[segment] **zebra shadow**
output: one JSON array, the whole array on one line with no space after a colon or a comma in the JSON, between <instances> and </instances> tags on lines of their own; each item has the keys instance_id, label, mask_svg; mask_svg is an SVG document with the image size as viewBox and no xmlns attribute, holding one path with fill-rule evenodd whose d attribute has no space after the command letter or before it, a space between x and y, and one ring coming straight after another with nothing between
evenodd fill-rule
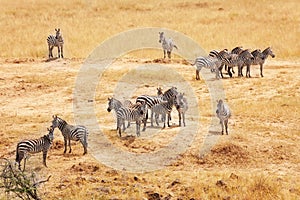
<instances>
[{"instance_id":1,"label":"zebra shadow","mask_svg":"<svg viewBox=\"0 0 300 200\"><path fill-rule=\"evenodd\" d=\"M52 57L54 58L49 58L45 60L45 62L49 62L59 59L58 57Z\"/></svg>"},{"instance_id":2,"label":"zebra shadow","mask_svg":"<svg viewBox=\"0 0 300 200\"><path fill-rule=\"evenodd\" d=\"M210 131L212 130L208 131L208 133L210 133L212 135L222 135L221 131Z\"/></svg>"}]
</instances>

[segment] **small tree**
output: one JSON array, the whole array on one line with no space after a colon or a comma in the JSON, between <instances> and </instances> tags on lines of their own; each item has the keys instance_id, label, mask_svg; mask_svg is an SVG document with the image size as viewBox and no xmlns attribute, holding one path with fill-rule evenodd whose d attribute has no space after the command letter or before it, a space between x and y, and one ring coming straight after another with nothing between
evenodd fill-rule
<instances>
[{"instance_id":1,"label":"small tree","mask_svg":"<svg viewBox=\"0 0 300 200\"><path fill-rule=\"evenodd\" d=\"M37 200L41 199L38 197L37 190L37 186L42 183L49 181L49 180L51 176L50 176L45 180L36 182L35 179L35 173L31 172L27 174L24 172L19 170L12 164L10 160L3 158L1 163L0 164L1 171L0 172L0 190L4 190L7 196L11 195L11 193L12 193L21 199L26 200L30 200L32 199Z\"/></svg>"}]
</instances>

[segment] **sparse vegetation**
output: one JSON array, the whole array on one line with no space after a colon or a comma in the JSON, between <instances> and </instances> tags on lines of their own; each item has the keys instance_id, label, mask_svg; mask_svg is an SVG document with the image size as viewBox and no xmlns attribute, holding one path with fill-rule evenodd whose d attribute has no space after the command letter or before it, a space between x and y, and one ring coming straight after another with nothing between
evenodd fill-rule
<instances>
[{"instance_id":1,"label":"sparse vegetation","mask_svg":"<svg viewBox=\"0 0 300 200\"><path fill-rule=\"evenodd\" d=\"M165 27L179 31L193 38L206 50L230 48L240 45L246 48L264 48L271 45L277 58L268 60L264 69L264 78L259 78L259 68L255 66L251 68L253 78L247 79L242 78L222 79L227 101L231 109L232 116L229 126L229 135L220 137L217 143L205 157L199 159L199 152L213 116L208 86L202 81L196 83L193 68L177 56L170 62L161 61L162 53L157 34L157 50L136 51L116 60L104 73L95 94L94 102L97 119L106 137L117 147L125 151L137 153L145 153L154 152L169 144L176 135L177 128L165 129L161 133L147 136L147 132L141 134L141 138L129 137L122 140L116 135L114 117L106 111L108 98L112 96L118 80L135 67L151 63L165 65L181 74L193 89L198 98L198 106L189 105L189 110L198 108L201 113L199 131L189 149L181 154L175 162L161 170L144 173L130 173L124 170L117 171L95 160L91 152L82 157L82 145L72 142L73 153L63 155L63 137L57 129L54 134L54 143L48 154L47 160L48 168L40 166L41 155L32 156L25 167L27 172L34 171L42 177L53 176L50 180L39 188L39 194L46 199L126 199L130 197L134 199L153 198L178 199L299 199L300 195L299 147L300 129L299 123L300 103L300 85L299 62L300 50L298 41L300 4L296 0L278 1L268 0L256 3L247 0L237 1L225 1L217 0L202 2L191 0L183 2L179 1L132 1L88 1L72 0L63 3L57 0L47 1L10 1L0 0L0 28L3 38L0 42L0 128L0 158L14 159L17 142L24 138L40 136L51 123L51 116L57 114L75 125L73 115L74 87L78 71L88 54L100 43L111 36L120 32L139 27ZM61 28L65 41L65 59L59 59L44 63L48 55L46 39L49 34L54 34L54 28ZM138 93L156 94L157 81L149 79L147 83L136 89ZM186 124L196 119L187 115ZM179 122L174 112L172 122ZM0 199L6 198L5 193L0 193Z\"/></svg>"}]
</instances>

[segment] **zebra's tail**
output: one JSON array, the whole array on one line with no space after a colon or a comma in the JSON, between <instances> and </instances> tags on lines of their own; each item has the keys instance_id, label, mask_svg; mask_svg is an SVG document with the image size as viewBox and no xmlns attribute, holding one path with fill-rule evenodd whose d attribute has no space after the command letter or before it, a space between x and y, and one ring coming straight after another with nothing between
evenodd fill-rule
<instances>
[{"instance_id":1,"label":"zebra's tail","mask_svg":"<svg viewBox=\"0 0 300 200\"><path fill-rule=\"evenodd\" d=\"M19 147L19 142L16 149L16 160L15 160L17 164L19 161L20 157L18 149Z\"/></svg>"},{"instance_id":2,"label":"zebra's tail","mask_svg":"<svg viewBox=\"0 0 300 200\"><path fill-rule=\"evenodd\" d=\"M175 45L174 44L174 48L178 49L179 48Z\"/></svg>"}]
</instances>

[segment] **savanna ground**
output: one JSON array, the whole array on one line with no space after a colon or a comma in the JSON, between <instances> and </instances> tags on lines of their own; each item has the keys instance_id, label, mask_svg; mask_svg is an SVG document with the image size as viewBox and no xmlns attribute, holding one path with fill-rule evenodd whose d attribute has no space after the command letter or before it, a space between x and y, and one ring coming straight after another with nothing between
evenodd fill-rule
<instances>
[{"instance_id":1,"label":"savanna ground","mask_svg":"<svg viewBox=\"0 0 300 200\"><path fill-rule=\"evenodd\" d=\"M209 130L211 119L216 120L210 100L208 82L195 80L195 70L176 55L172 61L158 63L177 72L189 83L198 99L198 105L191 105L189 110L200 109L199 129L190 147L171 164L162 169L144 173L131 173L124 170L116 170L100 163L90 154L82 156L83 149L79 143L73 143L73 153L63 155L63 139L59 131L55 130L55 141L47 157L48 169L41 164L42 154L32 156L27 163L27 170L34 170L42 180L51 174L50 181L39 188L41 197L46 199L154 199L158 197L168 199L299 199L300 191L299 141L300 137L299 113L300 103L300 84L299 59L300 51L298 39L299 32L300 6L297 1L245 1L162 1L138 1L72 1L65 3L58 1L29 1L25 3L21 1L0 1L0 29L3 37L0 42L1 72L0 78L1 126L0 157L14 159L17 142L23 139L40 137L46 133L54 113L75 124L73 110L74 90L76 78L84 60L95 47L111 36L130 29L140 27L163 27L180 31L198 42L205 50L231 48L239 45L253 49L271 46L277 58L268 58L264 72L265 77L260 79L258 65L251 68L253 78L227 78L222 80L227 102L231 108L233 115L229 123L229 135L220 137L209 153L200 158L199 151L207 134L217 135ZM167 128L152 137L146 137L148 132L142 132L140 138L130 137L120 140L115 130L114 116L106 111L107 105L107 98L112 96L115 84L135 67L151 63L162 56L162 50L145 50L126 55L116 60L103 75L103 82L99 83L93 102L97 112L97 119L105 135L113 145L126 151L140 153L154 152L167 145L179 129L175 111L173 115L173 128ZM47 51L46 38L57 27L61 28L65 41L65 59L59 59L47 62ZM155 79L137 87L137 93L156 94L156 87L161 86L167 89L170 85L159 84ZM193 116L187 115L187 124L195 123ZM126 133L134 136L134 124ZM90 132L90 139L97 133ZM156 44L160 49L157 36Z\"/></svg>"}]
</instances>

